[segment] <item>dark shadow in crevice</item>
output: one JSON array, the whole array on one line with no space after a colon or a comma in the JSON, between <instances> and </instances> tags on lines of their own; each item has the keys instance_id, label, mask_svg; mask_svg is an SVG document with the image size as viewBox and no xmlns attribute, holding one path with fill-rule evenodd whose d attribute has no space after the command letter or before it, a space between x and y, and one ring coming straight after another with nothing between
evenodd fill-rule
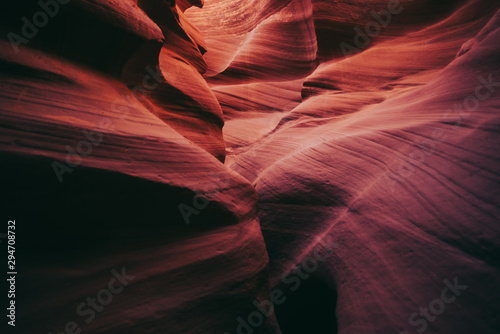
<instances>
[{"instance_id":1,"label":"dark shadow in crevice","mask_svg":"<svg viewBox=\"0 0 500 334\"><path fill-rule=\"evenodd\" d=\"M336 313L337 294L335 290L317 277L312 276L302 281L299 286L293 291L283 283L277 287L285 293L286 299L281 305L275 305L275 313L282 332L282 334L326 333L330 334L334 334L338 333Z\"/></svg>"}]
</instances>

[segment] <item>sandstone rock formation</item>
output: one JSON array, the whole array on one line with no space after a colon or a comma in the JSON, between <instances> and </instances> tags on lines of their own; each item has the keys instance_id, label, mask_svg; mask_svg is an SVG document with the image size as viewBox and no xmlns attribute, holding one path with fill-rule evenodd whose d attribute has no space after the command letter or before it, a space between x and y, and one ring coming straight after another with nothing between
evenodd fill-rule
<instances>
[{"instance_id":1,"label":"sandstone rock formation","mask_svg":"<svg viewBox=\"0 0 500 334\"><path fill-rule=\"evenodd\" d=\"M226 115L225 138L231 153L227 159L232 168L253 183L259 195L260 221L270 257L271 286L287 291L290 300L276 309L282 333L320 332L324 329L341 333L415 333L420 331L449 333L496 332L500 326L495 303L498 279L499 204L498 191L498 106L500 88L486 82L500 82L498 14L492 17L499 5L489 1L443 2L438 10L429 2L402 2L403 10L358 54L338 58L340 43L345 42L355 46L353 35L338 33L340 24L346 25L345 31L355 31L352 25L366 22L357 13L367 13L366 5L378 12L384 3L373 1L358 7L342 2L313 4L321 65L309 76L280 83L257 75L245 85L239 81L219 83L218 75L206 73ZM333 240L341 245L329 260L322 262L296 292L283 279L291 269L311 257L323 240ZM444 281L456 279L468 289L438 317L430 313L429 320L418 311L429 306L446 286ZM319 37L327 33L321 28L329 19L338 23L329 27L336 38L329 44ZM300 57L290 53L283 54L276 48L274 57ZM328 6L338 8L351 7L342 11L327 11ZM331 302L321 301L325 295Z\"/></svg>"},{"instance_id":2,"label":"sandstone rock formation","mask_svg":"<svg viewBox=\"0 0 500 334\"><path fill-rule=\"evenodd\" d=\"M0 5L0 127L5 220L16 220L16 327L6 326L15 333L242 333L374 333L496 333L500 331L499 295L500 269L499 189L500 15L498 2L486 0L443 1L417 0L385 1L263 0L225 1L102 0L27 0Z\"/></svg>"},{"instance_id":3,"label":"sandstone rock formation","mask_svg":"<svg viewBox=\"0 0 500 334\"><path fill-rule=\"evenodd\" d=\"M252 310L254 301L264 300L269 293L267 257L258 221L256 192L246 180L223 165L225 145L222 139L222 116L220 107L200 72L204 71L203 40L195 28L187 23L180 10L161 1L141 2L73 1L59 7L58 12L29 42L12 46L7 36L10 31L22 36L22 17L42 10L27 1L9 5L11 19L2 21L0 117L2 130L0 135L5 218L16 220L18 277L16 333L52 332L123 333L215 333L232 324L242 310ZM109 301L105 290L115 271L121 273L122 269L134 279ZM275 319L270 317L262 327L269 331L278 331ZM98 303L92 317L92 297Z\"/></svg>"}]
</instances>

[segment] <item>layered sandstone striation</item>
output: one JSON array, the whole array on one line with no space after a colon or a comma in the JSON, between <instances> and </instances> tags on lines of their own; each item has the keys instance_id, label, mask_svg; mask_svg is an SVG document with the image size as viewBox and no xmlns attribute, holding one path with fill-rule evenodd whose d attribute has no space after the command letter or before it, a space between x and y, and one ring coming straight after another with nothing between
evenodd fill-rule
<instances>
[{"instance_id":1,"label":"layered sandstone striation","mask_svg":"<svg viewBox=\"0 0 500 334\"><path fill-rule=\"evenodd\" d=\"M345 1L292 0L196 1L131 0L119 1L25 1L0 5L0 152L3 160L1 177L7 214L16 220L19 241L18 260L17 332L22 333L44 332L131 333L370 333L497 333L500 329L497 286L500 280L499 178L500 26L499 5L493 1L367 0ZM269 312L269 300L276 302L274 312Z\"/></svg>"},{"instance_id":2,"label":"layered sandstone striation","mask_svg":"<svg viewBox=\"0 0 500 334\"><path fill-rule=\"evenodd\" d=\"M1 26L0 69L1 84L0 103L0 149L3 161L1 174L5 208L17 223L18 247L17 316L16 333L52 332L127 333L219 333L222 328L230 327L240 314L253 309L253 302L266 299L269 293L267 257L257 216L257 198L254 188L243 178L223 165L225 145L222 139L223 116L217 100L201 75L207 68L202 55L206 50L202 35L187 20L179 7L165 1L74 1L64 4L51 1L53 17L24 38L22 16L29 20L43 10L36 2L22 1L3 6ZM275 319L271 316L261 327L270 332L278 331Z\"/></svg>"},{"instance_id":3,"label":"layered sandstone striation","mask_svg":"<svg viewBox=\"0 0 500 334\"><path fill-rule=\"evenodd\" d=\"M448 2L402 1L390 21L364 45L365 38L355 35L370 22L379 22L371 13L390 9L387 1L313 2L313 14L320 65L310 75L285 81L279 76L272 78L256 74L245 83L208 70L206 75L227 117L224 136L229 148L228 165L255 185L259 196L260 220L269 255L272 288L285 291L288 300L276 308L282 333L320 332L359 333L441 332L446 333L497 332L499 328L496 285L500 277L498 257L499 231L498 167L500 75L498 9L493 1L474 1ZM327 260L312 264L317 250L334 243L338 246ZM277 46L272 53L288 62L301 58L302 53L282 53ZM263 73L273 73L274 67L263 59L253 67L272 66ZM200 25L202 32L208 36L219 29ZM187 13L202 21L196 8ZM311 272L297 271L308 265ZM352 45L343 54L342 45Z\"/></svg>"}]
</instances>

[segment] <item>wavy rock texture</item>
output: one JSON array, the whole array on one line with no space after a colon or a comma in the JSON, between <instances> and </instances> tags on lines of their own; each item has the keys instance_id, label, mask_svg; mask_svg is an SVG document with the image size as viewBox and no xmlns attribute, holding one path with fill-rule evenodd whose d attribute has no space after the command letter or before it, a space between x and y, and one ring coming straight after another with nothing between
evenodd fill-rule
<instances>
[{"instance_id":1,"label":"wavy rock texture","mask_svg":"<svg viewBox=\"0 0 500 334\"><path fill-rule=\"evenodd\" d=\"M208 67L207 77L211 78L210 82L220 84L237 82L242 83L265 79L275 81L279 81L302 77L313 71L317 63L316 58L317 47L314 29L312 3L307 0L277 1L263 1L247 0L236 3L231 1L215 2L208 2L203 9L187 15L202 32L210 46L210 52L206 56Z\"/></svg>"},{"instance_id":2,"label":"wavy rock texture","mask_svg":"<svg viewBox=\"0 0 500 334\"><path fill-rule=\"evenodd\" d=\"M499 177L500 27L499 3L485 0L453 1L318 1L314 0L174 1L147 0L103 1L74 0L58 7L57 13L30 39L13 48L8 33L22 34L23 16L30 20L40 5L28 0L0 6L0 128L1 179L7 215L17 223L17 332L148 333L341 333L345 334L498 333L500 329L498 285L500 281ZM287 299L259 323L255 301L265 304L279 288ZM109 288L114 271L128 273L130 282L108 302L101 291ZM364 43L358 33L388 10L394 11L386 25ZM327 256L311 268L310 257ZM89 307L92 297L104 308Z\"/></svg>"},{"instance_id":3,"label":"wavy rock texture","mask_svg":"<svg viewBox=\"0 0 500 334\"><path fill-rule=\"evenodd\" d=\"M404 35L422 28L445 17L460 5L460 1L448 0L438 2L430 0L403 0L399 1L367 0L341 1L319 1L313 0L315 30L316 32L319 52L318 57L323 60L327 60L333 57L339 57L343 56L341 45L343 42L352 44L356 34L355 27L365 32L365 26L370 22L374 21L377 16L383 21L380 33L371 40L370 45L391 38ZM398 14L392 14L388 20L386 12L390 7ZM373 25L370 29L374 30Z\"/></svg>"},{"instance_id":4,"label":"wavy rock texture","mask_svg":"<svg viewBox=\"0 0 500 334\"><path fill-rule=\"evenodd\" d=\"M81 63L120 79L130 87L137 98L145 103L151 111L189 139L220 159L224 160L225 150L221 130L223 122L220 108L213 94L200 74L205 71L206 66L201 54L205 51L204 42L199 32L185 20L184 15L166 2L149 0L137 1L131 0L117 3L111 3L107 1L72 1L65 5L60 5L55 16L48 21L26 45L47 52ZM34 1L24 1L4 6L2 12L5 17L3 24L4 38L10 31L21 35L23 23L19 18L24 16L30 18L42 8ZM156 81L144 78L151 73ZM182 80L178 79L179 71L183 71ZM200 133L199 129L204 129L204 133Z\"/></svg>"},{"instance_id":5,"label":"wavy rock texture","mask_svg":"<svg viewBox=\"0 0 500 334\"><path fill-rule=\"evenodd\" d=\"M52 332L123 333L220 333L221 329L230 327L239 314L252 310L253 303L269 296L267 257L257 217L257 198L254 188L243 178L223 165L225 145L222 139L222 115L220 107L200 72L204 71L204 42L198 31L187 22L181 10L162 1L116 2L73 1L59 8L57 15L29 42L18 46L17 52L6 39L9 32L20 33L22 22L14 18L40 10L35 3L21 2L9 6L11 19L3 20L0 59L1 92L0 97L0 149L3 160L1 178L3 191L10 196L2 201L17 225L17 316L16 333ZM100 292L113 278L112 269L121 274L122 268L133 280L110 300ZM271 316L261 327L270 332L279 332L275 319ZM91 306L77 307L89 297L103 301L94 311Z\"/></svg>"},{"instance_id":6,"label":"wavy rock texture","mask_svg":"<svg viewBox=\"0 0 500 334\"><path fill-rule=\"evenodd\" d=\"M208 71L207 75L228 119L225 129L225 139L230 149L228 161L232 168L253 183L260 197L260 219L270 259L272 287L286 291L287 301L276 310L282 332L397 333L439 332L446 333L496 333L500 328L498 315L499 249L499 184L498 144L500 87L481 88L482 100L472 99L484 80L500 81L500 59L498 14L492 18L499 5L489 1L443 2L402 2L404 9L369 45L347 58L337 58L342 41L354 45L355 27L370 21L370 9L380 11L388 2L313 2L313 18L318 41L318 58L323 62L311 75L285 83L262 76L245 83ZM326 239L340 244L331 257L301 281L298 289L288 273L316 251ZM430 320L418 314L420 308L427 308L455 278L468 288L454 302L446 305L444 311ZM272 53L286 60L299 57L293 52L281 53L277 47ZM219 29L199 25L206 36ZM272 65L264 61L254 64L255 68ZM328 42L324 36L336 36ZM273 67L263 72L273 73Z\"/></svg>"}]
</instances>

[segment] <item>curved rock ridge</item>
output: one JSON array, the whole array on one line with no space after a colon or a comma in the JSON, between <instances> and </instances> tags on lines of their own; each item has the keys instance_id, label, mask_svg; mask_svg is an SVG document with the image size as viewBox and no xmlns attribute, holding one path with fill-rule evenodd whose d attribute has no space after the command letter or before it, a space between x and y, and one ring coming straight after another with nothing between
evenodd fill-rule
<instances>
[{"instance_id":1,"label":"curved rock ridge","mask_svg":"<svg viewBox=\"0 0 500 334\"><path fill-rule=\"evenodd\" d=\"M112 75L128 85L136 97L157 115L190 140L223 161L225 154L225 147L222 137L222 128L223 122L221 110L213 94L200 74L206 71L206 64L202 56L206 49L206 45L200 33L186 18L182 11L167 2L151 0L129 0L120 2L76 0L55 6L49 4L50 18L42 27L32 26L37 32L29 35L33 19L40 20L38 14L48 12L33 1L21 1L4 6L2 25L3 38L15 42L7 49L16 52L23 46L36 49L89 66L101 72ZM167 77L175 77L179 69L186 72L183 81L168 80ZM206 129L203 134L198 133L198 128ZM191 90L186 88L189 83L193 83ZM26 18L29 22L21 21L22 17Z\"/></svg>"},{"instance_id":2,"label":"curved rock ridge","mask_svg":"<svg viewBox=\"0 0 500 334\"><path fill-rule=\"evenodd\" d=\"M16 333L152 333L265 334L338 333L345 334L500 333L500 226L500 156L498 152L500 141L500 3L488 0L284 0L176 0L25 0L0 4L0 149L5 212L16 224Z\"/></svg>"},{"instance_id":3,"label":"curved rock ridge","mask_svg":"<svg viewBox=\"0 0 500 334\"><path fill-rule=\"evenodd\" d=\"M322 90L340 90L345 92L365 90L372 91L388 90L398 87L406 87L427 82L431 73L441 69L454 59L457 50L464 42L473 37L488 21L494 11L499 6L487 1L469 1L459 8L444 20L402 37L396 38L390 41L380 43L375 47L341 61L335 60L323 63L314 73L305 80L302 94L306 97L313 95Z\"/></svg>"},{"instance_id":4,"label":"curved rock ridge","mask_svg":"<svg viewBox=\"0 0 500 334\"><path fill-rule=\"evenodd\" d=\"M111 2L75 0L59 7L59 11L35 36L15 49L9 41L8 33L22 34L22 18L42 10L35 2L25 1L5 5L11 18L1 22L0 53L0 154L3 160L1 177L2 189L10 196L3 203L17 224L16 232L20 239L16 254L19 264L16 333L81 331L87 333L217 333L237 326L238 315L253 312L254 304L269 297L268 260L257 215L257 198L255 190L245 179L222 164L225 154L222 132L222 112L214 95L200 73L206 68L201 54L206 50L202 37L175 6L163 1L137 1ZM275 317L263 319L262 330L279 334Z\"/></svg>"},{"instance_id":5,"label":"curved rock ridge","mask_svg":"<svg viewBox=\"0 0 500 334\"><path fill-rule=\"evenodd\" d=\"M400 36L420 29L449 15L464 1L448 0L444 1L418 0L385 1L379 0L334 1L308 0L281 1L268 1L246 0L235 5L232 1L207 1L202 10L195 8L185 11L189 18L202 32L207 41L209 51L206 56L208 67L207 77L209 81L218 84L242 83L256 81L276 81L303 77L305 72L311 71L318 64L318 60L325 61L350 55L352 50L359 52L371 47L378 42ZM359 34L367 34L366 39L355 37Z\"/></svg>"},{"instance_id":6,"label":"curved rock ridge","mask_svg":"<svg viewBox=\"0 0 500 334\"><path fill-rule=\"evenodd\" d=\"M206 40L210 45L210 54L206 55L207 61L209 65L209 71L206 76L212 76L225 70L235 55L254 29L273 13L285 7L290 1L285 2L272 0L266 1L245 0L234 4L229 1L221 2L207 2L204 6L202 11L199 11L194 8L185 12L192 23L201 30ZM224 38L227 33L230 38Z\"/></svg>"},{"instance_id":7,"label":"curved rock ridge","mask_svg":"<svg viewBox=\"0 0 500 334\"><path fill-rule=\"evenodd\" d=\"M303 309L302 313L293 313L286 305L276 310L282 333L298 333L306 329L316 331L333 327L340 333L472 333L496 333L500 328L497 285L500 280L500 230L498 226L500 169L498 152L500 121L500 81L499 12L488 22L490 15L482 11L493 3L470 1L452 15L435 25L393 42L382 43L351 59L322 66L308 79L320 77L341 87L339 91L320 89L289 113L284 113L279 126L261 139L229 159L232 168L254 184L260 197L260 219L270 259L272 289L283 289L295 308ZM408 61L408 50L419 52L417 36L426 36L430 56ZM330 257L313 265L311 261L325 244L335 245ZM461 45L484 27L472 43L467 43L467 52L454 59ZM321 312L326 307L318 301L328 295L336 311ZM399 42L402 47L388 63L381 61ZM363 83L358 75L347 78L349 70L372 75ZM289 273L296 267L303 269L302 279ZM300 304L316 310L310 315Z\"/></svg>"},{"instance_id":8,"label":"curved rock ridge","mask_svg":"<svg viewBox=\"0 0 500 334\"><path fill-rule=\"evenodd\" d=\"M252 0L238 3L236 11L232 2L207 2L203 10L199 12L194 9L186 12L191 21L203 32L210 50L206 55L206 59L209 69L206 75L209 82L214 84L241 83L256 81L282 81L302 77L312 72L317 65L316 54L316 39L312 17L312 6L309 0L296 0L284 2L257 1Z\"/></svg>"},{"instance_id":9,"label":"curved rock ridge","mask_svg":"<svg viewBox=\"0 0 500 334\"><path fill-rule=\"evenodd\" d=\"M317 37L318 49L318 58L324 61L345 56L345 50L350 50L347 44L354 48L359 48L355 41L356 35L363 33L368 36L369 41L358 51L374 46L377 42L404 35L438 21L453 12L463 1L449 0L436 2L431 0L401 0L397 1L377 0L336 1L320 0L312 0L315 29ZM365 41L361 38L358 43L365 44Z\"/></svg>"},{"instance_id":10,"label":"curved rock ridge","mask_svg":"<svg viewBox=\"0 0 500 334\"><path fill-rule=\"evenodd\" d=\"M217 100L207 83L200 73L206 72L206 64L202 56L206 48L203 38L198 30L189 22L181 11L177 11L174 7L165 6L162 11L158 9L155 2L143 5L147 13L152 16L162 29L166 37L158 57L157 69L162 73L162 82L146 95L151 104L147 107L156 115L188 139L223 161L225 157L225 146L222 136L222 129L224 122L222 112Z\"/></svg>"},{"instance_id":11,"label":"curved rock ridge","mask_svg":"<svg viewBox=\"0 0 500 334\"><path fill-rule=\"evenodd\" d=\"M155 67L163 76L163 81L147 94L147 98L152 103L148 107L153 113L166 122L185 137L215 156L223 162L225 158L225 146L222 137L223 115L217 100L200 74L206 72L206 64L202 56L206 51L206 46L202 35L187 19L182 11L177 6L150 0L143 0L138 2L139 6L157 23L165 36L162 49L157 56ZM144 57L138 57L139 64Z\"/></svg>"},{"instance_id":12,"label":"curved rock ridge","mask_svg":"<svg viewBox=\"0 0 500 334\"><path fill-rule=\"evenodd\" d=\"M449 16L438 22L402 37L397 37L378 42L375 47L370 47L360 53L344 59L336 59L322 63L308 78L294 80L291 84L266 82L248 85L242 84L218 86L212 87L224 111L231 123L241 123L255 115L263 127L259 133L261 137L272 130L276 124L282 125L298 119L306 127L309 121L319 123L318 118L335 118L341 115L357 111L371 104L378 104L396 92L426 83L454 58L461 45L476 34L488 21L497 6L489 1L469 1L461 5ZM252 140L241 141L243 134L238 128L228 124L225 129L226 141L229 147L248 146ZM302 99L296 97L300 88ZM230 152L238 154L246 149ZM293 110L301 100L305 101ZM242 121L236 121L238 113ZM283 118L281 122L275 122L279 117ZM264 110L268 115L259 113Z\"/></svg>"},{"instance_id":13,"label":"curved rock ridge","mask_svg":"<svg viewBox=\"0 0 500 334\"><path fill-rule=\"evenodd\" d=\"M216 333L223 327L232 326L239 313L249 312L253 301L267 297L267 258L257 218L255 190L240 176L224 167L218 160L186 139L146 109L121 82L37 51L23 50L17 55L6 53L8 46L2 41L0 69L2 73L0 149L3 161L2 186L12 195L3 203L16 213L19 234L23 234L24 246L18 250L24 260L20 285L30 294L18 296L19 318L31 319L16 326L19 333L32 333L36 330L61 331L69 321L76 321L80 328L90 333L140 333L150 330L195 333L202 329L208 333ZM105 311L87 324L75 307L89 296L96 295L110 278L112 269L120 271L123 266L135 278ZM271 331L275 326L272 318L263 326Z\"/></svg>"},{"instance_id":14,"label":"curved rock ridge","mask_svg":"<svg viewBox=\"0 0 500 334\"><path fill-rule=\"evenodd\" d=\"M436 73L453 59L460 45L476 34L486 23L496 7L495 3L480 0L465 2L443 2L439 4L423 1L402 2L389 8L389 2L371 1L348 4L343 2L327 3L313 2L313 16L316 33L325 23L338 37L329 41L330 51L318 49L317 56L325 61L311 75L288 82L278 82L266 76L275 72L276 64L257 58L264 48L248 48L253 55L245 58L245 64L265 73L254 83L255 77L248 78L246 69L234 67L234 79L218 79L225 66L232 67L227 62L220 68L220 63L223 59L234 60L238 53L226 44L235 43L250 27L249 20L234 26L235 19L228 19L229 14L217 14L216 11L231 6L229 2L208 2L203 11L194 10L188 11L188 15L206 36L210 51L205 56L209 68L207 74L228 122L224 130L226 143L234 155L243 151L235 148L247 146L273 129L276 125L308 113L314 118L319 116L332 117L359 110L369 104L379 103L396 91L428 82ZM386 25L378 36L357 54L342 60L338 59L329 60L323 55L337 48L332 56L344 56L336 54L342 42L356 46L355 38L343 36L336 24L346 20L345 25L354 32L354 27L361 22L379 23L370 11L383 15L392 7L399 9L400 14L391 14ZM285 59L301 57L296 46L289 45L294 52L264 49ZM282 111L290 111L302 101L314 95L323 96L305 102L299 109L284 116ZM278 26L272 32L286 33L285 26ZM238 129L243 124L247 124L249 131L243 132ZM234 17L240 16L247 6L242 6ZM280 73L295 73L296 66ZM252 18L261 8L256 6L251 12ZM328 13L333 16L331 21L322 21ZM260 25L256 25L253 34L261 33ZM211 13L206 16L200 14L208 8ZM332 103L336 105L333 114L329 107ZM327 43L317 35L318 43ZM297 96L299 89L303 99ZM285 117L281 123L276 119ZM347 95L347 91L352 91L353 95ZM238 115L245 118L238 121ZM223 55L216 50L222 49ZM269 13L262 11L262 15ZM283 75L279 74L280 81Z\"/></svg>"}]
</instances>

